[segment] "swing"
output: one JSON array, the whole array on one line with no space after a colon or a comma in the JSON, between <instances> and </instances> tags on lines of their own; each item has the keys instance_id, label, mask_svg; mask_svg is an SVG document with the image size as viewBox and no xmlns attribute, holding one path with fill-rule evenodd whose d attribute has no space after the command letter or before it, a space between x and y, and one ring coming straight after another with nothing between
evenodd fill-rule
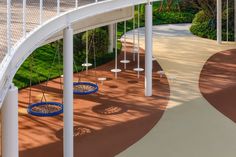
<instances>
[{"instance_id":1,"label":"swing","mask_svg":"<svg viewBox=\"0 0 236 157\"><path fill-rule=\"evenodd\" d=\"M91 82L81 82L79 78L78 82L74 82L73 85L73 93L77 95L87 95L95 93L98 91L98 86L96 82L96 84ZM86 33L86 63L82 64L83 69L82 70L83 72L84 66L86 69L86 75L88 72L88 67L92 66L92 64L90 63L88 63L88 54L89 50L88 37L88 30ZM95 74L95 78L96 76L96 55L94 50L94 60ZM78 69L75 63L76 62L74 62L76 70L77 70L77 73L79 73ZM93 35L93 44L95 47L94 40L94 32Z\"/></svg>"},{"instance_id":2,"label":"swing","mask_svg":"<svg viewBox=\"0 0 236 157\"><path fill-rule=\"evenodd\" d=\"M137 56L138 54L137 59L137 68L132 69L138 73L138 79L140 76L140 72L144 71L144 69L142 68L140 68L140 30L139 32L140 26L140 5L138 5L138 48L137 46L138 50Z\"/></svg>"},{"instance_id":3,"label":"swing","mask_svg":"<svg viewBox=\"0 0 236 157\"><path fill-rule=\"evenodd\" d=\"M136 45L136 30L135 30L136 28L135 24L136 26L135 13L135 7L134 5L134 10L133 25L133 52L132 50L133 56L133 61L135 61L136 55L137 52L138 54L138 49Z\"/></svg>"},{"instance_id":4,"label":"swing","mask_svg":"<svg viewBox=\"0 0 236 157\"><path fill-rule=\"evenodd\" d=\"M116 40L115 49L115 68L110 71L114 73L115 73L115 77L117 80L117 73L121 72L121 69L118 69L117 64L117 22L115 26L116 32L116 37L115 42Z\"/></svg>"},{"instance_id":5,"label":"swing","mask_svg":"<svg viewBox=\"0 0 236 157\"><path fill-rule=\"evenodd\" d=\"M31 104L31 95L32 89L31 91L32 81L32 77L30 77L30 82L29 99L29 105L27 109L28 114L35 116L42 117L49 117L56 116L63 113L63 107L62 103L54 102L47 101L45 94L45 91L42 87L42 92L43 94L40 102L35 103ZM48 78L46 83L46 87L47 87L50 77L50 71L52 68L56 58L56 54L57 55L59 64L60 66L60 60L59 45L59 41L57 44L57 50L54 56L54 57L51 68L50 69L48 73ZM29 76L32 76L32 68L33 56L31 56L30 67L31 75ZM62 91L62 85L61 76L60 78L60 85ZM61 73L60 69L59 72ZM40 85L40 80L39 83ZM44 98L44 102L43 100Z\"/></svg>"},{"instance_id":6,"label":"swing","mask_svg":"<svg viewBox=\"0 0 236 157\"><path fill-rule=\"evenodd\" d=\"M130 61L126 59L126 51L127 53L126 47L127 49L126 44L126 30L127 24L126 26L126 21L124 21L124 59L120 61L120 62L124 64L124 69L126 69L126 64L130 63Z\"/></svg>"}]
</instances>

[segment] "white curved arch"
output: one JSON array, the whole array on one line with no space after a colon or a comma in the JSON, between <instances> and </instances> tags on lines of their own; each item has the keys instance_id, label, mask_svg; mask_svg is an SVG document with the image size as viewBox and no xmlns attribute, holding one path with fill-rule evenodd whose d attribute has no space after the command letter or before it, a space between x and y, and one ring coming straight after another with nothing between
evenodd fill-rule
<instances>
[{"instance_id":1,"label":"white curved arch","mask_svg":"<svg viewBox=\"0 0 236 157\"><path fill-rule=\"evenodd\" d=\"M1 93L0 98L0 108L2 105L3 100L15 74L21 65L25 60L31 53L51 36L56 33L62 30L69 25L89 18L101 14L110 12L124 8L131 7L138 4L146 3L148 0L109 0L91 4L90 4L74 9L64 13L59 16L53 18L47 22L46 22L33 31L28 34L27 37L17 43L17 45L12 49L10 54L7 55L4 59L4 63L1 68L0 79L0 89ZM92 28L87 28L90 29Z\"/></svg>"}]
</instances>

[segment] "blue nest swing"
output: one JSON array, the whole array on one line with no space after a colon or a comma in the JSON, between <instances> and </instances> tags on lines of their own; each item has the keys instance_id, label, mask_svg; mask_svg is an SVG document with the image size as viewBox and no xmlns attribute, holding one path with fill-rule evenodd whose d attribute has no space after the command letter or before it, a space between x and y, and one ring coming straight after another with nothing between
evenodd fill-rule
<instances>
[{"instance_id":1,"label":"blue nest swing","mask_svg":"<svg viewBox=\"0 0 236 157\"><path fill-rule=\"evenodd\" d=\"M63 105L61 103L53 102L38 102L40 103L36 103L29 105L27 110L29 114L34 115L32 116L45 117L49 117L56 116L63 113Z\"/></svg>"},{"instance_id":2,"label":"blue nest swing","mask_svg":"<svg viewBox=\"0 0 236 157\"><path fill-rule=\"evenodd\" d=\"M90 82L74 82L73 85L74 88L73 93L77 95L87 95L95 93L98 91L98 85Z\"/></svg>"}]
</instances>

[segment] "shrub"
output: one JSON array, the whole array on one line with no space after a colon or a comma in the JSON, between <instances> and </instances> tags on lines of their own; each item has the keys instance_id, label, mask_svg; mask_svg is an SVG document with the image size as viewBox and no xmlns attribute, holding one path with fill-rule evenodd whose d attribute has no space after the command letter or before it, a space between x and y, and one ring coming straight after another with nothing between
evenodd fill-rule
<instances>
[{"instance_id":1,"label":"shrub","mask_svg":"<svg viewBox=\"0 0 236 157\"><path fill-rule=\"evenodd\" d=\"M93 56L94 49L95 51L97 56L100 56L107 52L109 43L109 38L107 29L104 26L103 28L99 28L92 30L88 31L89 50L90 56ZM83 47L85 48L86 43L86 33L83 33L82 37ZM94 40L94 44L93 42ZM85 50L84 48L84 52Z\"/></svg>"},{"instance_id":2,"label":"shrub","mask_svg":"<svg viewBox=\"0 0 236 157\"><path fill-rule=\"evenodd\" d=\"M217 36L216 24L216 20L211 18L210 17L206 15L204 11L201 11L196 14L191 27L190 30L194 35L205 38L216 40ZM223 17L222 23L223 28L222 37L223 40L226 40L227 36L226 31L226 15L224 12ZM232 23L229 23L229 40L232 41L234 40L234 36L233 29L234 28ZM229 17L233 16L231 12Z\"/></svg>"},{"instance_id":3,"label":"shrub","mask_svg":"<svg viewBox=\"0 0 236 157\"><path fill-rule=\"evenodd\" d=\"M154 14L154 22L155 26L157 24L166 24L183 23L191 23L194 17L195 16L191 13L179 12L161 12L163 13L158 13Z\"/></svg>"}]
</instances>

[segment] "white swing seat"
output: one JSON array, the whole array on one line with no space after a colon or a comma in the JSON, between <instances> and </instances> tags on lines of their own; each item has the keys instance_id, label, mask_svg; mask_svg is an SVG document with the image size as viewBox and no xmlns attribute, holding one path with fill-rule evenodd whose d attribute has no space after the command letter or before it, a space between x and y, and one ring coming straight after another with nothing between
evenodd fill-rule
<instances>
[{"instance_id":1,"label":"white swing seat","mask_svg":"<svg viewBox=\"0 0 236 157\"><path fill-rule=\"evenodd\" d=\"M112 69L111 72L116 73L122 72L121 71L121 69Z\"/></svg>"},{"instance_id":2,"label":"white swing seat","mask_svg":"<svg viewBox=\"0 0 236 157\"><path fill-rule=\"evenodd\" d=\"M97 80L102 82L107 80L108 79L104 77L99 77L101 78L97 78L99 79Z\"/></svg>"},{"instance_id":3,"label":"white swing seat","mask_svg":"<svg viewBox=\"0 0 236 157\"><path fill-rule=\"evenodd\" d=\"M93 65L90 63L85 63L81 65L84 67L89 67Z\"/></svg>"},{"instance_id":4,"label":"white swing seat","mask_svg":"<svg viewBox=\"0 0 236 157\"><path fill-rule=\"evenodd\" d=\"M124 64L130 63L130 60L121 60L120 62Z\"/></svg>"},{"instance_id":5,"label":"white swing seat","mask_svg":"<svg viewBox=\"0 0 236 157\"><path fill-rule=\"evenodd\" d=\"M137 72L141 72L145 70L142 68L134 68L133 70Z\"/></svg>"}]
</instances>

